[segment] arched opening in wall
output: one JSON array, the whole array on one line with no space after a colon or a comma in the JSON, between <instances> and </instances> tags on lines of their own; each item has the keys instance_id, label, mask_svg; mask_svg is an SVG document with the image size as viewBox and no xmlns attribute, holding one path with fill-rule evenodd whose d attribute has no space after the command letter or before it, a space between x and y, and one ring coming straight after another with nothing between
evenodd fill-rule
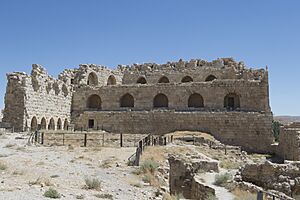
<instances>
[{"instance_id":1,"label":"arched opening in wall","mask_svg":"<svg viewBox=\"0 0 300 200\"><path fill-rule=\"evenodd\" d=\"M204 106L203 98L200 94L196 93L194 93L190 95L188 101L188 107L197 108L205 107Z\"/></svg>"},{"instance_id":2,"label":"arched opening in wall","mask_svg":"<svg viewBox=\"0 0 300 200\"><path fill-rule=\"evenodd\" d=\"M107 85L116 85L116 78L112 75L111 74L108 78L107 83Z\"/></svg>"},{"instance_id":3,"label":"arched opening in wall","mask_svg":"<svg viewBox=\"0 0 300 200\"><path fill-rule=\"evenodd\" d=\"M134 107L134 99L132 95L128 93L127 93L121 97L120 100L120 107Z\"/></svg>"},{"instance_id":4,"label":"arched opening in wall","mask_svg":"<svg viewBox=\"0 0 300 200\"><path fill-rule=\"evenodd\" d=\"M46 87L47 94L49 94L52 88L52 83L48 83Z\"/></svg>"},{"instance_id":5,"label":"arched opening in wall","mask_svg":"<svg viewBox=\"0 0 300 200\"><path fill-rule=\"evenodd\" d=\"M214 75L210 75L204 80L207 82L212 81L216 79L217 79Z\"/></svg>"},{"instance_id":6,"label":"arched opening in wall","mask_svg":"<svg viewBox=\"0 0 300 200\"><path fill-rule=\"evenodd\" d=\"M165 76L164 76L160 78L158 82L159 83L169 83L169 79Z\"/></svg>"},{"instance_id":7,"label":"arched opening in wall","mask_svg":"<svg viewBox=\"0 0 300 200\"><path fill-rule=\"evenodd\" d=\"M62 122L60 118L59 118L57 122L57 130L61 130L62 128Z\"/></svg>"},{"instance_id":8,"label":"arched opening in wall","mask_svg":"<svg viewBox=\"0 0 300 200\"><path fill-rule=\"evenodd\" d=\"M69 120L65 119L64 124L64 128L62 129L67 130L68 130L68 121Z\"/></svg>"},{"instance_id":9,"label":"arched opening in wall","mask_svg":"<svg viewBox=\"0 0 300 200\"><path fill-rule=\"evenodd\" d=\"M153 107L156 108L167 108L168 106L168 100L167 96L161 93L159 94L157 94L154 98L153 103Z\"/></svg>"},{"instance_id":10,"label":"arched opening in wall","mask_svg":"<svg viewBox=\"0 0 300 200\"><path fill-rule=\"evenodd\" d=\"M54 89L56 95L58 95L60 91L59 86L57 82L56 81L53 85L53 89Z\"/></svg>"},{"instance_id":11,"label":"arched opening in wall","mask_svg":"<svg viewBox=\"0 0 300 200\"><path fill-rule=\"evenodd\" d=\"M94 94L90 96L87 101L87 108L91 110L100 110L101 108L101 99L98 95Z\"/></svg>"},{"instance_id":12,"label":"arched opening in wall","mask_svg":"<svg viewBox=\"0 0 300 200\"><path fill-rule=\"evenodd\" d=\"M68 89L65 84L63 84L62 89L62 91L65 97L69 96L68 95Z\"/></svg>"},{"instance_id":13,"label":"arched opening in wall","mask_svg":"<svg viewBox=\"0 0 300 200\"><path fill-rule=\"evenodd\" d=\"M32 76L31 78L33 90L36 91L38 91L40 87L39 82L36 77Z\"/></svg>"},{"instance_id":14,"label":"arched opening in wall","mask_svg":"<svg viewBox=\"0 0 300 200\"><path fill-rule=\"evenodd\" d=\"M41 120L41 128L42 130L46 130L47 122L46 124L46 119L43 117Z\"/></svg>"},{"instance_id":15,"label":"arched opening in wall","mask_svg":"<svg viewBox=\"0 0 300 200\"><path fill-rule=\"evenodd\" d=\"M97 73L91 72L88 77L87 85L95 86L98 85L98 78L96 74Z\"/></svg>"},{"instance_id":16,"label":"arched opening in wall","mask_svg":"<svg viewBox=\"0 0 300 200\"><path fill-rule=\"evenodd\" d=\"M139 77L137 81L138 84L146 84L147 82L145 78L143 77Z\"/></svg>"},{"instance_id":17,"label":"arched opening in wall","mask_svg":"<svg viewBox=\"0 0 300 200\"><path fill-rule=\"evenodd\" d=\"M48 129L49 130L55 130L55 123L53 118L51 118L49 122Z\"/></svg>"},{"instance_id":18,"label":"arched opening in wall","mask_svg":"<svg viewBox=\"0 0 300 200\"><path fill-rule=\"evenodd\" d=\"M234 110L240 107L240 99L238 95L234 93L230 93L226 95L224 99L224 107L229 110Z\"/></svg>"},{"instance_id":19,"label":"arched opening in wall","mask_svg":"<svg viewBox=\"0 0 300 200\"><path fill-rule=\"evenodd\" d=\"M193 82L193 80L190 76L186 76L184 77L183 77L181 81L182 83Z\"/></svg>"},{"instance_id":20,"label":"arched opening in wall","mask_svg":"<svg viewBox=\"0 0 300 200\"><path fill-rule=\"evenodd\" d=\"M37 118L34 116L31 121L31 131L36 131L37 129Z\"/></svg>"}]
</instances>

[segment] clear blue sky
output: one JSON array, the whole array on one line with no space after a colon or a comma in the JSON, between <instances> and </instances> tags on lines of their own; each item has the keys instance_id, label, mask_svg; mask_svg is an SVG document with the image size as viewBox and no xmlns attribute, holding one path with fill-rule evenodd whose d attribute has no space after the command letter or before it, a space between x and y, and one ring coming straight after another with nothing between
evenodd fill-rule
<instances>
[{"instance_id":1,"label":"clear blue sky","mask_svg":"<svg viewBox=\"0 0 300 200\"><path fill-rule=\"evenodd\" d=\"M126 64L148 62L164 63L168 61L176 61L182 58L186 60L193 58L199 58L210 60L220 57L233 57L237 60L243 60L247 66L256 67L262 67L269 66L270 86L270 99L273 112L277 115L300 115L300 6L300 0L281 1L277 0L253 0L249 1L233 0L209 0L205 1L197 0L122 0L68 0L0 0L0 98L4 99L7 72L18 71L30 72L32 63L39 63L46 67L49 73L55 76L65 68L76 67L81 63L89 63L102 64L113 68L118 64ZM1 100L0 107L4 106Z\"/></svg>"}]
</instances>

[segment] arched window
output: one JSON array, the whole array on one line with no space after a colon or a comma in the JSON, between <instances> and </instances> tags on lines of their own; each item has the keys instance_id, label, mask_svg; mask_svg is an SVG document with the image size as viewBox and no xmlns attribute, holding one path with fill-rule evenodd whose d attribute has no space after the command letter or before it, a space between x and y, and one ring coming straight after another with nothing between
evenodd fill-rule
<instances>
[{"instance_id":1,"label":"arched window","mask_svg":"<svg viewBox=\"0 0 300 200\"><path fill-rule=\"evenodd\" d=\"M188 107L198 108L200 107L204 107L203 99L201 95L197 93L192 93L194 94L191 94L188 100Z\"/></svg>"},{"instance_id":2,"label":"arched window","mask_svg":"<svg viewBox=\"0 0 300 200\"><path fill-rule=\"evenodd\" d=\"M41 128L42 130L46 130L47 126L46 119L43 117L41 120Z\"/></svg>"},{"instance_id":3,"label":"arched window","mask_svg":"<svg viewBox=\"0 0 300 200\"><path fill-rule=\"evenodd\" d=\"M235 109L240 107L240 99L238 95L234 93L230 93L226 95L224 99L224 107L228 109L229 110L235 110Z\"/></svg>"},{"instance_id":4,"label":"arched window","mask_svg":"<svg viewBox=\"0 0 300 200\"><path fill-rule=\"evenodd\" d=\"M160 78L158 82L159 83L169 83L169 79L165 76L164 76Z\"/></svg>"},{"instance_id":5,"label":"arched window","mask_svg":"<svg viewBox=\"0 0 300 200\"><path fill-rule=\"evenodd\" d=\"M107 85L116 85L116 80L114 76L112 75L111 74L108 78L107 83Z\"/></svg>"},{"instance_id":6,"label":"arched window","mask_svg":"<svg viewBox=\"0 0 300 200\"><path fill-rule=\"evenodd\" d=\"M133 96L128 93L124 95L120 98L120 107L134 107L134 100Z\"/></svg>"},{"instance_id":7,"label":"arched window","mask_svg":"<svg viewBox=\"0 0 300 200\"><path fill-rule=\"evenodd\" d=\"M31 131L36 131L37 129L37 118L34 116L31 121Z\"/></svg>"},{"instance_id":8,"label":"arched window","mask_svg":"<svg viewBox=\"0 0 300 200\"><path fill-rule=\"evenodd\" d=\"M214 75L210 75L204 80L207 82L212 81L216 79L217 79Z\"/></svg>"},{"instance_id":9,"label":"arched window","mask_svg":"<svg viewBox=\"0 0 300 200\"><path fill-rule=\"evenodd\" d=\"M147 82L145 78L143 77L139 77L137 81L138 84L146 84Z\"/></svg>"},{"instance_id":10,"label":"arched window","mask_svg":"<svg viewBox=\"0 0 300 200\"><path fill-rule=\"evenodd\" d=\"M168 100L167 96L161 93L159 94L157 94L154 98L153 103L153 107L155 108L159 108L168 107Z\"/></svg>"},{"instance_id":11,"label":"arched window","mask_svg":"<svg viewBox=\"0 0 300 200\"><path fill-rule=\"evenodd\" d=\"M61 130L62 128L62 122L60 118L59 118L57 122L57 130Z\"/></svg>"},{"instance_id":12,"label":"arched window","mask_svg":"<svg viewBox=\"0 0 300 200\"><path fill-rule=\"evenodd\" d=\"M193 82L193 80L190 76L186 76L184 77L183 77L181 81L182 83Z\"/></svg>"},{"instance_id":13,"label":"arched window","mask_svg":"<svg viewBox=\"0 0 300 200\"><path fill-rule=\"evenodd\" d=\"M51 118L48 126L48 130L55 130L55 123L53 118Z\"/></svg>"},{"instance_id":14,"label":"arched window","mask_svg":"<svg viewBox=\"0 0 300 200\"><path fill-rule=\"evenodd\" d=\"M64 130L68 130L68 121L69 120L65 119L64 124Z\"/></svg>"},{"instance_id":15,"label":"arched window","mask_svg":"<svg viewBox=\"0 0 300 200\"><path fill-rule=\"evenodd\" d=\"M94 110L100 110L101 108L101 99L98 95L94 94L90 96L87 101L87 108Z\"/></svg>"},{"instance_id":16,"label":"arched window","mask_svg":"<svg viewBox=\"0 0 300 200\"><path fill-rule=\"evenodd\" d=\"M98 85L98 79L97 75L93 72L91 72L88 77L87 85L95 86Z\"/></svg>"}]
</instances>

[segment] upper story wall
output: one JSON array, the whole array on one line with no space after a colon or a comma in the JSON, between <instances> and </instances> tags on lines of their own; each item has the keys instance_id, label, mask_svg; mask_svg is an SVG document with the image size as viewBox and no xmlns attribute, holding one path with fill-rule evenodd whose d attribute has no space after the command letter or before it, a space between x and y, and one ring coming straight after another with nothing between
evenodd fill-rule
<instances>
[{"instance_id":1,"label":"upper story wall","mask_svg":"<svg viewBox=\"0 0 300 200\"><path fill-rule=\"evenodd\" d=\"M166 77L170 83L178 83L182 82L184 77L188 76L195 82L203 82L208 81L214 79L233 79L256 80L263 80L266 75L266 71L263 69L259 69L255 70L246 68L243 62L236 62L231 58L223 58L209 62L202 60L196 60L173 62L169 62L165 64L146 63L144 64L136 64L129 66L119 66L118 69L124 73L122 84L134 84L139 83L141 79L144 79L144 83L155 84L161 81L162 77Z\"/></svg>"},{"instance_id":2,"label":"upper story wall","mask_svg":"<svg viewBox=\"0 0 300 200\"><path fill-rule=\"evenodd\" d=\"M118 85L122 83L122 79L123 75L119 70L113 70L106 68L108 67L98 65L90 64L82 64L78 67L80 68L72 69L68 69L64 70L60 75L59 73L59 79L69 84L78 86L81 85L99 86L112 85Z\"/></svg>"},{"instance_id":3,"label":"upper story wall","mask_svg":"<svg viewBox=\"0 0 300 200\"><path fill-rule=\"evenodd\" d=\"M161 106L169 109L186 110L209 110L222 111L227 110L226 104L229 104L226 99L229 95L231 97L236 110L262 112L270 112L268 92L268 87L264 82L258 81L234 80L216 80L209 82L176 83L162 84L149 84L141 85L137 84L133 85L109 86L95 88L87 86L78 88L74 91L72 106L72 110L79 113L94 107L98 105L97 110L122 110L126 109L137 110L151 110L155 107L154 104L155 98L158 94L162 94L167 98L167 106ZM194 94L197 94L193 101L190 96ZM196 102L197 106L189 106L189 101L191 105ZM94 104L91 108L89 104Z\"/></svg>"}]
</instances>

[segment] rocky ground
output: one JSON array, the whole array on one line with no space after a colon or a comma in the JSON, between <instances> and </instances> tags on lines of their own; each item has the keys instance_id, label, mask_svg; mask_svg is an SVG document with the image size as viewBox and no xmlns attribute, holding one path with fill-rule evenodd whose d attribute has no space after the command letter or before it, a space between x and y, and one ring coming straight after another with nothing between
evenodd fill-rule
<instances>
[{"instance_id":1,"label":"rocky ground","mask_svg":"<svg viewBox=\"0 0 300 200\"><path fill-rule=\"evenodd\" d=\"M127 158L131 156L135 151L134 147L124 148L89 148L66 146L56 146L48 147L32 145L28 147L27 142L28 135L23 135L16 133L1 133L0 138L0 199L13 200L32 200L49 199L43 196L45 192L50 188L57 190L61 195L61 199L106 199L143 199L151 199L154 195L155 189L147 184L141 181L138 176L132 173L136 168L127 166ZM87 189L85 179L91 180L95 179L101 181L101 186L94 189Z\"/></svg>"}]
</instances>

